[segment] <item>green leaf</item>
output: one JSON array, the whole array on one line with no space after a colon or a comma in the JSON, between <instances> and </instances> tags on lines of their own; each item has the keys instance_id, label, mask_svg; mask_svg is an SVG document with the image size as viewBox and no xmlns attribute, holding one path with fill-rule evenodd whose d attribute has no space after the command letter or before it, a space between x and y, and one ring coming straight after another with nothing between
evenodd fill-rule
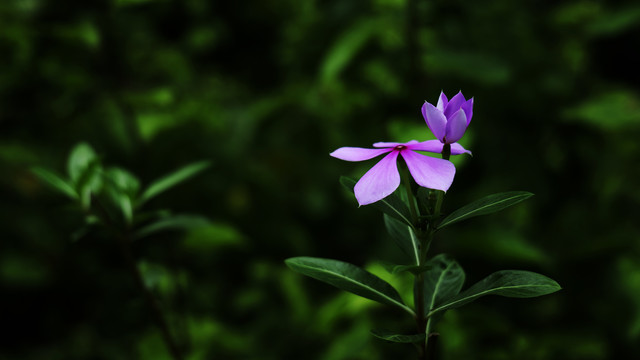
<instances>
[{"instance_id":1,"label":"green leaf","mask_svg":"<svg viewBox=\"0 0 640 360\"><path fill-rule=\"evenodd\" d=\"M121 195L117 197L117 201L120 208L122 212L124 218L127 224L131 224L133 220L133 204L130 197L126 195Z\"/></svg>"},{"instance_id":2,"label":"green leaf","mask_svg":"<svg viewBox=\"0 0 640 360\"><path fill-rule=\"evenodd\" d=\"M196 175L210 166L210 161L199 161L185 166L155 181L144 191L139 200L138 205L142 205L145 202L163 192Z\"/></svg>"},{"instance_id":3,"label":"green leaf","mask_svg":"<svg viewBox=\"0 0 640 360\"><path fill-rule=\"evenodd\" d=\"M367 41L373 37L380 29L379 21L372 19L367 19L356 22L339 37L328 52L326 57L322 63L320 73L323 84L334 82L339 75L364 47Z\"/></svg>"},{"instance_id":4,"label":"green leaf","mask_svg":"<svg viewBox=\"0 0 640 360\"><path fill-rule=\"evenodd\" d=\"M517 270L503 270L493 273L487 277L453 298L446 301L434 309L430 311L429 316L438 312L459 307L485 295L496 295L517 298L527 298L545 295L555 292L561 289L560 285L555 281L545 276L533 272Z\"/></svg>"},{"instance_id":5,"label":"green leaf","mask_svg":"<svg viewBox=\"0 0 640 360\"><path fill-rule=\"evenodd\" d=\"M73 199L78 199L78 195L71 185L65 180L58 175L46 169L39 167L35 167L31 169L32 173L42 180L54 189L60 192Z\"/></svg>"},{"instance_id":6,"label":"green leaf","mask_svg":"<svg viewBox=\"0 0 640 360\"><path fill-rule=\"evenodd\" d=\"M100 160L93 149L89 144L83 142L76 145L72 150L68 158L67 167L71 183L79 197L81 205L85 209L89 208L91 200L91 193L95 194L99 192L102 186L102 182L101 173L102 169L100 164Z\"/></svg>"},{"instance_id":7,"label":"green leaf","mask_svg":"<svg viewBox=\"0 0 640 360\"><path fill-rule=\"evenodd\" d=\"M404 272L410 272L414 274L414 275L418 275L427 271L431 269L433 267L430 265L421 265L423 266L415 265L396 265L392 267L391 266L390 273L393 274L398 274Z\"/></svg>"},{"instance_id":8,"label":"green leaf","mask_svg":"<svg viewBox=\"0 0 640 360\"><path fill-rule=\"evenodd\" d=\"M421 343L425 341L426 336L424 333L420 334L407 335L397 334L392 331L381 329L372 329L371 334L381 339L392 342L401 343Z\"/></svg>"},{"instance_id":9,"label":"green leaf","mask_svg":"<svg viewBox=\"0 0 640 360\"><path fill-rule=\"evenodd\" d=\"M353 193L354 192L354 188L357 182L353 179L345 176L341 176L339 179L339 182L348 190Z\"/></svg>"},{"instance_id":10,"label":"green leaf","mask_svg":"<svg viewBox=\"0 0 640 360\"><path fill-rule=\"evenodd\" d=\"M394 193L383 199L372 204L371 205L384 213L413 227L409 210L406 204ZM350 178L341 175L340 179L340 183L351 192L354 192L354 188L356 181Z\"/></svg>"},{"instance_id":11,"label":"green leaf","mask_svg":"<svg viewBox=\"0 0 640 360\"><path fill-rule=\"evenodd\" d=\"M133 224L137 226L143 224L147 224L154 221L159 219L168 217L172 215L171 211L167 209L158 209L158 210L139 212L137 213Z\"/></svg>"},{"instance_id":12,"label":"green leaf","mask_svg":"<svg viewBox=\"0 0 640 360\"><path fill-rule=\"evenodd\" d=\"M392 238L404 253L409 256L412 263L419 264L419 241L416 236L414 231L411 226L393 218L386 214L384 214L385 227Z\"/></svg>"},{"instance_id":13,"label":"green leaf","mask_svg":"<svg viewBox=\"0 0 640 360\"><path fill-rule=\"evenodd\" d=\"M98 160L97 155L91 146L83 142L76 145L72 150L68 158L67 166L69 175L74 185L77 185L80 179L92 164Z\"/></svg>"},{"instance_id":14,"label":"green leaf","mask_svg":"<svg viewBox=\"0 0 640 360\"><path fill-rule=\"evenodd\" d=\"M610 36L624 32L637 25L640 20L640 9L637 5L635 6L621 7L614 11L601 11L593 21L587 22L586 31L589 35L602 36Z\"/></svg>"},{"instance_id":15,"label":"green leaf","mask_svg":"<svg viewBox=\"0 0 640 360\"><path fill-rule=\"evenodd\" d=\"M109 181L111 185L115 186L118 190L131 196L131 197L135 197L140 188L140 182L137 177L132 174L128 171L124 169L116 167L112 167L107 169L104 174Z\"/></svg>"},{"instance_id":16,"label":"green leaf","mask_svg":"<svg viewBox=\"0 0 640 360\"><path fill-rule=\"evenodd\" d=\"M91 227L89 226L84 226L71 233L70 238L71 242L76 242L83 238L84 237L91 231Z\"/></svg>"},{"instance_id":17,"label":"green leaf","mask_svg":"<svg viewBox=\"0 0 640 360\"><path fill-rule=\"evenodd\" d=\"M76 189L80 196L81 203L84 209L88 209L91 202L91 194L98 194L102 188L103 183L101 174L102 168L99 162L99 159L96 158L85 170L81 177L78 180L76 184Z\"/></svg>"},{"instance_id":18,"label":"green leaf","mask_svg":"<svg viewBox=\"0 0 640 360\"><path fill-rule=\"evenodd\" d=\"M493 213L501 210L527 199L533 195L532 193L524 191L511 191L490 195L473 202L455 211L445 218L438 226L439 229L457 222L473 217Z\"/></svg>"},{"instance_id":19,"label":"green leaf","mask_svg":"<svg viewBox=\"0 0 640 360\"><path fill-rule=\"evenodd\" d=\"M237 229L231 225L223 223L210 223L205 226L195 227L186 233L184 238L181 244L185 251L195 256L199 256L206 259L210 254L224 248L239 247L243 246L246 242L244 235Z\"/></svg>"},{"instance_id":20,"label":"green leaf","mask_svg":"<svg viewBox=\"0 0 640 360\"><path fill-rule=\"evenodd\" d=\"M378 263L390 274L395 275L405 272L409 272L415 275L418 275L425 272L433 267L429 265L408 265L396 264L382 261Z\"/></svg>"},{"instance_id":21,"label":"green leaf","mask_svg":"<svg viewBox=\"0 0 640 360\"><path fill-rule=\"evenodd\" d=\"M431 270L425 273L424 280L425 285L424 298L425 308L428 313L441 303L454 297L460 292L465 280L465 274L462 268L455 260L444 254L439 254L426 263L431 266Z\"/></svg>"},{"instance_id":22,"label":"green leaf","mask_svg":"<svg viewBox=\"0 0 640 360\"><path fill-rule=\"evenodd\" d=\"M456 74L459 78L488 86L494 86L504 84L511 80L513 68L502 58L482 51L477 51L462 49L449 50L441 49L434 49L420 58L424 67L431 69L439 74Z\"/></svg>"},{"instance_id":23,"label":"green leaf","mask_svg":"<svg viewBox=\"0 0 640 360\"><path fill-rule=\"evenodd\" d=\"M140 187L139 180L132 174L121 168L113 167L108 169L104 173L104 177L108 182L109 186L108 189L112 200L120 209L127 224L131 224L133 220L134 206L134 200Z\"/></svg>"},{"instance_id":24,"label":"green leaf","mask_svg":"<svg viewBox=\"0 0 640 360\"><path fill-rule=\"evenodd\" d=\"M306 257L296 257L285 260L285 263L293 270L302 274L327 283L344 290L369 299L382 303L399 307L413 315L415 315L412 309L405 305L397 291L388 283L376 276L357 266L341 261L329 259Z\"/></svg>"},{"instance_id":25,"label":"green leaf","mask_svg":"<svg viewBox=\"0 0 640 360\"><path fill-rule=\"evenodd\" d=\"M419 187L416 193L416 198L420 213L424 215L430 214L431 202L435 202L436 194L438 190L434 190L422 187Z\"/></svg>"},{"instance_id":26,"label":"green leaf","mask_svg":"<svg viewBox=\"0 0 640 360\"><path fill-rule=\"evenodd\" d=\"M158 232L170 230L187 230L210 225L210 221L204 217L193 215L177 215L160 219L142 228L135 232L134 237L138 239Z\"/></svg>"},{"instance_id":27,"label":"green leaf","mask_svg":"<svg viewBox=\"0 0 640 360\"><path fill-rule=\"evenodd\" d=\"M610 90L586 99L579 104L565 110L563 114L569 121L581 121L593 127L599 131L622 131L626 129L636 129L640 120L640 96L636 93L632 91L620 90Z\"/></svg>"}]
</instances>

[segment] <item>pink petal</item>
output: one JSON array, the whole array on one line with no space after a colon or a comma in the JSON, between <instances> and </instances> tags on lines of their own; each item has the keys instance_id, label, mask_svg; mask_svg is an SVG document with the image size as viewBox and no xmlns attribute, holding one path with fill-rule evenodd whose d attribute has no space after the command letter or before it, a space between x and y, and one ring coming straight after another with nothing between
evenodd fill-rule
<instances>
[{"instance_id":1,"label":"pink petal","mask_svg":"<svg viewBox=\"0 0 640 360\"><path fill-rule=\"evenodd\" d=\"M424 151L436 153L441 153L444 144L438 140L430 140L416 144L413 144L406 147L410 150Z\"/></svg>"},{"instance_id":2,"label":"pink petal","mask_svg":"<svg viewBox=\"0 0 640 360\"><path fill-rule=\"evenodd\" d=\"M400 145L404 145L403 143L395 142L378 142L373 144L373 145L375 148L394 147Z\"/></svg>"},{"instance_id":3,"label":"pink petal","mask_svg":"<svg viewBox=\"0 0 640 360\"><path fill-rule=\"evenodd\" d=\"M465 101L464 95L460 92L459 92L450 100L445 108L444 113L446 119L450 119L451 116L460 109L460 108Z\"/></svg>"},{"instance_id":4,"label":"pink petal","mask_svg":"<svg viewBox=\"0 0 640 360\"><path fill-rule=\"evenodd\" d=\"M445 191L447 191L452 184L455 174L455 166L450 162L446 160L434 158L416 153L410 150L405 150L401 152L410 172L417 184L423 187Z\"/></svg>"},{"instance_id":5,"label":"pink petal","mask_svg":"<svg viewBox=\"0 0 640 360\"><path fill-rule=\"evenodd\" d=\"M451 145L450 143L451 149L451 155L459 155L465 153L472 155L472 152L468 150L467 150L458 143L452 143Z\"/></svg>"},{"instance_id":6,"label":"pink petal","mask_svg":"<svg viewBox=\"0 0 640 360\"><path fill-rule=\"evenodd\" d=\"M430 140L417 144L406 147L410 150L420 151L424 151L441 154L444 144L437 140ZM464 153L473 154L464 148L458 143L450 144L451 148L451 155L459 155Z\"/></svg>"},{"instance_id":7,"label":"pink petal","mask_svg":"<svg viewBox=\"0 0 640 360\"><path fill-rule=\"evenodd\" d=\"M426 102L422 108L422 113L425 120L428 126L432 132L441 142L444 138L447 119L444 114L430 103Z\"/></svg>"},{"instance_id":8,"label":"pink petal","mask_svg":"<svg viewBox=\"0 0 640 360\"><path fill-rule=\"evenodd\" d=\"M387 148L383 149L372 149L352 147L343 147L336 150L329 155L342 160L349 161L362 161L367 160L388 152L392 150Z\"/></svg>"},{"instance_id":9,"label":"pink petal","mask_svg":"<svg viewBox=\"0 0 640 360\"><path fill-rule=\"evenodd\" d=\"M448 100L445 94L441 91L437 104L437 109L441 111L444 111L448 103Z\"/></svg>"},{"instance_id":10,"label":"pink petal","mask_svg":"<svg viewBox=\"0 0 640 360\"><path fill-rule=\"evenodd\" d=\"M393 151L381 160L365 174L362 177L356 184L354 188L355 197L361 206L376 202L390 195L396 190L400 183L400 176L398 172L396 163L399 151Z\"/></svg>"},{"instance_id":11,"label":"pink petal","mask_svg":"<svg viewBox=\"0 0 640 360\"><path fill-rule=\"evenodd\" d=\"M388 147L393 147L397 146L402 145L408 146L412 144L416 144L419 142L415 140L411 140L411 141L405 143L391 142L378 142L373 144L373 146L377 148Z\"/></svg>"},{"instance_id":12,"label":"pink petal","mask_svg":"<svg viewBox=\"0 0 640 360\"><path fill-rule=\"evenodd\" d=\"M464 110L465 114L467 117L467 125L469 124L473 115L473 106L474 98L472 98L468 100L463 104L462 103L461 109Z\"/></svg>"},{"instance_id":13,"label":"pink petal","mask_svg":"<svg viewBox=\"0 0 640 360\"><path fill-rule=\"evenodd\" d=\"M458 141L464 134L466 130L468 125L467 120L465 113L462 109L460 109L452 115L448 120L446 127L446 134L445 138L447 143L453 143Z\"/></svg>"}]
</instances>

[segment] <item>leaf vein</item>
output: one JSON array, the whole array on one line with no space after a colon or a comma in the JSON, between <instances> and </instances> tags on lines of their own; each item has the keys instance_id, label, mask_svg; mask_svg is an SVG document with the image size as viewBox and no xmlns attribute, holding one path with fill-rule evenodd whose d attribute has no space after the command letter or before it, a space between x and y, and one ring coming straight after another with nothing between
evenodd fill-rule
<instances>
[{"instance_id":1,"label":"leaf vein","mask_svg":"<svg viewBox=\"0 0 640 360\"><path fill-rule=\"evenodd\" d=\"M407 311L412 315L415 316L415 314L412 309L392 298L381 292L380 291L360 282L358 282L350 278L338 273L324 269L309 266L301 264L296 264L299 266L333 275L346 280L361 287L368 289L391 302L402 308Z\"/></svg>"}]
</instances>

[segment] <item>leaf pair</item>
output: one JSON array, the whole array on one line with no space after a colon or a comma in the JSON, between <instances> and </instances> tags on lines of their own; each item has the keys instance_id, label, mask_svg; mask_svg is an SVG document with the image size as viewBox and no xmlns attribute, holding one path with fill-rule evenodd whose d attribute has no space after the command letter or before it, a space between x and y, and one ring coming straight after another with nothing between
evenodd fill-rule
<instances>
[{"instance_id":1,"label":"leaf pair","mask_svg":"<svg viewBox=\"0 0 640 360\"><path fill-rule=\"evenodd\" d=\"M99 174L101 170L99 159L92 148L87 143L80 143L74 147L69 156L67 163L67 172L68 178L66 179L52 171L39 167L35 167L31 169L33 173L48 184L54 189L74 200L78 200L84 209L88 208L90 203L90 197L92 192L99 191L102 185L102 182Z\"/></svg>"},{"instance_id":2,"label":"leaf pair","mask_svg":"<svg viewBox=\"0 0 640 360\"><path fill-rule=\"evenodd\" d=\"M432 267L425 275L424 279L425 287L424 300L426 311L426 315L432 323L437 322L446 310L459 307L487 295L497 295L516 298L526 298L546 295L557 291L562 288L553 280L542 275L531 272L518 270L506 270L495 272L466 290L460 293L465 277L465 273L456 261L440 253L429 262ZM418 343L425 341L426 333L419 334L405 335L386 330L371 330L373 335L386 341L402 343Z\"/></svg>"},{"instance_id":3,"label":"leaf pair","mask_svg":"<svg viewBox=\"0 0 640 360\"><path fill-rule=\"evenodd\" d=\"M153 182L139 195L140 184L138 179L126 170L119 168L111 168L104 172L105 177L110 180L109 194L115 204L119 206L127 223L131 224L133 221L134 210L141 207L144 203L206 169L210 164L206 161L200 161L184 166L169 174L164 176ZM172 227L179 223L181 224L185 222L181 217L177 219L171 219ZM166 225L167 219L160 220ZM160 228L167 227L161 223Z\"/></svg>"},{"instance_id":4,"label":"leaf pair","mask_svg":"<svg viewBox=\"0 0 640 360\"><path fill-rule=\"evenodd\" d=\"M546 295L562 289L557 282L545 276L533 272L518 270L501 270L490 275L461 293L465 278L465 274L461 266L453 259L444 254L439 254L428 262L432 267L424 276L425 288L424 300L427 318L443 311L459 307L475 300L480 297L488 295L496 295L515 298L526 298Z\"/></svg>"},{"instance_id":5,"label":"leaf pair","mask_svg":"<svg viewBox=\"0 0 640 360\"><path fill-rule=\"evenodd\" d=\"M99 165L99 159L92 147L86 143L80 143L74 147L69 156L67 164L68 180L51 171L40 167L32 167L32 172L54 189L73 199L78 199L88 184L94 184L103 177L107 177L116 188L136 198L135 206L138 207L165 191L198 174L210 166L210 161L201 161L192 163L178 169L152 182L138 198L137 194L140 186L137 178L125 170L113 167L104 172ZM88 187L95 191L99 190L99 186Z\"/></svg>"},{"instance_id":6,"label":"leaf pair","mask_svg":"<svg viewBox=\"0 0 640 360\"><path fill-rule=\"evenodd\" d=\"M465 273L457 262L444 254L439 254L428 262L429 270L425 273L424 280L425 290L423 299L426 313L422 315L431 318L442 315L444 311L459 307L487 295L497 295L518 298L536 297L552 293L561 289L557 282L545 276L532 272L517 270L505 270L494 273L460 293L465 280ZM394 306L404 310L415 317L415 312L405 304L396 290L387 282L359 267L345 262L329 259L306 257L288 258L285 262L292 270L332 285L338 288L381 303ZM391 342L418 342L424 340L426 334L408 335L399 335L389 331L375 330L371 332L376 336Z\"/></svg>"},{"instance_id":7,"label":"leaf pair","mask_svg":"<svg viewBox=\"0 0 640 360\"><path fill-rule=\"evenodd\" d=\"M486 196L460 208L449 215L440 222L437 227L439 229L463 220L482 215L490 214L504 209L527 199L535 194L524 191L511 191ZM371 205L377 208L385 214L410 226L413 227L409 210L405 203L394 193L387 197ZM353 193L356 181L348 177L342 176L339 181L343 186ZM418 191L419 206L428 201L428 193L424 191ZM419 207L424 208L424 206Z\"/></svg>"},{"instance_id":8,"label":"leaf pair","mask_svg":"<svg viewBox=\"0 0 640 360\"><path fill-rule=\"evenodd\" d=\"M426 263L431 267L428 271L424 273L423 282L424 293L422 299L415 298L415 303L422 301L427 314L433 310L436 305L454 297L460 292L465 280L465 274L462 268L455 260L444 254L439 254ZM387 341L402 343L416 343L423 342L426 337L425 333L409 335L404 335L396 334L392 331L384 330L371 330L372 335ZM424 318L425 314L416 314ZM413 293L417 296L417 291Z\"/></svg>"},{"instance_id":9,"label":"leaf pair","mask_svg":"<svg viewBox=\"0 0 640 360\"><path fill-rule=\"evenodd\" d=\"M169 174L164 176L153 182L140 194L141 185L137 177L124 169L116 167L103 168L98 157L92 147L85 143L80 143L72 149L67 162L67 175L66 179L49 170L39 167L32 168L32 172L51 187L77 202L86 210L90 208L92 195L104 195L118 209L127 224L133 224L135 210L151 199L201 172L210 166L209 161L201 161L192 163L180 168ZM165 217L140 230L139 238L154 232L172 228L188 228L203 222L203 218L186 216Z\"/></svg>"}]
</instances>

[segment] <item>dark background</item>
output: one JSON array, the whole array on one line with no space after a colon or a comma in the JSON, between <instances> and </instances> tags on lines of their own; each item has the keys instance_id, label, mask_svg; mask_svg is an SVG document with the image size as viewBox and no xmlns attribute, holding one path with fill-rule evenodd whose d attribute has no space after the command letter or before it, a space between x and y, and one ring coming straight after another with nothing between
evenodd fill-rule
<instances>
[{"instance_id":1,"label":"dark background","mask_svg":"<svg viewBox=\"0 0 640 360\"><path fill-rule=\"evenodd\" d=\"M413 329L404 314L293 273L283 263L284 258L303 255L335 258L363 266L393 283L408 300L412 288L408 278L387 275L378 262L401 257L384 231L379 212L367 207L357 208L354 198L337 183L340 175L358 177L376 162L346 163L327 156L339 146L369 147L372 142L431 139L419 110L424 100L435 103L441 89L451 96L459 90L475 100L474 119L462 142L475 156L456 158L457 176L444 204L447 212L488 193L526 189L537 196L502 213L470 220L441 233L433 251L453 254L466 270L468 285L499 269L525 269L549 275L563 285L563 291L536 299L484 298L466 307L448 312L438 327L440 359L630 359L640 357L640 250L638 218L640 169L640 6L637 2L488 0L483 2L395 0L341 1L260 0L247 1L163 0L64 1L6 0L0 2L0 217L2 225L0 247L0 359L168 359L162 340L113 243L102 235L69 240L84 219L66 198L51 190L28 170L36 164L64 174L67 155L77 142L87 141L105 162L127 168L146 184L190 161L212 160L211 169L149 203L149 207L204 215L213 221L209 227L182 233L167 233L136 242L134 250L149 284L161 301L180 343L189 350L188 359L415 359L412 347L385 343L370 336L369 328Z\"/></svg>"}]
</instances>

